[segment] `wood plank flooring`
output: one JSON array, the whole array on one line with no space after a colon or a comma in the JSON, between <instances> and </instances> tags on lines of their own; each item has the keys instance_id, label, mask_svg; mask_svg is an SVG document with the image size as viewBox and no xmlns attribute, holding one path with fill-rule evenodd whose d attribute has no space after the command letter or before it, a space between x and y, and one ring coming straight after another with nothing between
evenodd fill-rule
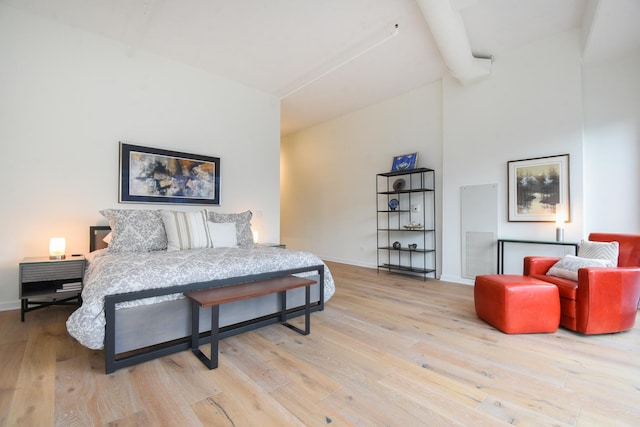
<instances>
[{"instance_id":1,"label":"wood plank flooring","mask_svg":"<svg viewBox=\"0 0 640 427\"><path fill-rule=\"evenodd\" d=\"M87 350L68 336L64 323L73 308L53 307L28 313L23 324L18 311L0 312L0 425L59 426L126 425L165 426L474 426L640 426L640 325L625 333L586 337L563 329L553 334L505 335L476 318L473 303L473 287L386 273L359 267L328 263L335 277L337 290L323 312L312 313L311 334L305 337L277 324L220 341L220 368L209 371L189 350L105 375L102 351ZM303 316L291 322L302 324Z\"/></svg>"}]
</instances>

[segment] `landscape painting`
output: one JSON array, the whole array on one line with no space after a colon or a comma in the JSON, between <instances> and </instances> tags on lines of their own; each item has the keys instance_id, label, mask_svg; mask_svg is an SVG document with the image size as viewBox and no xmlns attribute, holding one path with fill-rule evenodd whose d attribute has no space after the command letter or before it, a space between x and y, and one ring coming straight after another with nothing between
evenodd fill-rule
<instances>
[{"instance_id":1,"label":"landscape painting","mask_svg":"<svg viewBox=\"0 0 640 427\"><path fill-rule=\"evenodd\" d=\"M556 211L560 205L564 223L570 221L569 179L569 154L564 155L518 160L508 162L508 197L509 221L556 221Z\"/></svg>"}]
</instances>

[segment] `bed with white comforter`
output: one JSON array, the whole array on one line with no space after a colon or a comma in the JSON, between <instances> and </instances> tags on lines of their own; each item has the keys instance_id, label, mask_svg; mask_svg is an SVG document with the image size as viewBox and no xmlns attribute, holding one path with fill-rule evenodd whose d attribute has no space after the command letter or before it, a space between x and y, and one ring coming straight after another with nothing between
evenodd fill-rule
<instances>
[{"instance_id":1,"label":"bed with white comforter","mask_svg":"<svg viewBox=\"0 0 640 427\"><path fill-rule=\"evenodd\" d=\"M105 323L104 300L106 295L206 282L229 278L240 278L251 275L325 264L317 256L310 253L255 245L248 248L214 248L173 251L162 251L126 253L110 252L105 248L88 254L82 294L82 304L67 320L67 331L83 345L91 349L103 349L105 337ZM117 309L154 304L185 298L181 293L172 294L118 303ZM325 265L324 272L324 301L329 300L335 291L335 285L329 269Z\"/></svg>"}]
</instances>

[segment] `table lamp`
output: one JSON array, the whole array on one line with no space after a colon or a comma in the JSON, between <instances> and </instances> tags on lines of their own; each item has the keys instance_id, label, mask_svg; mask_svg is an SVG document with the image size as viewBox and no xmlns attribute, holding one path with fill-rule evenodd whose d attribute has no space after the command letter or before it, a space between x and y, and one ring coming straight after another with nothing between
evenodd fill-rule
<instances>
[{"instance_id":1,"label":"table lamp","mask_svg":"<svg viewBox=\"0 0 640 427\"><path fill-rule=\"evenodd\" d=\"M49 259L54 260L60 260L65 259L65 247L66 245L65 238L59 237L54 237L50 239L49 252Z\"/></svg>"},{"instance_id":2,"label":"table lamp","mask_svg":"<svg viewBox=\"0 0 640 427\"><path fill-rule=\"evenodd\" d=\"M559 203L556 207L556 242L564 242L564 223L565 217L564 210Z\"/></svg>"}]
</instances>

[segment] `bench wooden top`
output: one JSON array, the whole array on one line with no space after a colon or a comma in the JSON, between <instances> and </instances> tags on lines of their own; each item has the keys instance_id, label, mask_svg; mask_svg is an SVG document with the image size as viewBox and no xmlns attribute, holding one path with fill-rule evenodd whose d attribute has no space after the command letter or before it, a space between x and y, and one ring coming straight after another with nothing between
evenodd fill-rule
<instances>
[{"instance_id":1,"label":"bench wooden top","mask_svg":"<svg viewBox=\"0 0 640 427\"><path fill-rule=\"evenodd\" d=\"M316 283L316 281L295 276L285 276L238 284L185 292L184 295L188 298L195 301L203 307L208 307L270 294L296 288L308 286Z\"/></svg>"}]
</instances>

